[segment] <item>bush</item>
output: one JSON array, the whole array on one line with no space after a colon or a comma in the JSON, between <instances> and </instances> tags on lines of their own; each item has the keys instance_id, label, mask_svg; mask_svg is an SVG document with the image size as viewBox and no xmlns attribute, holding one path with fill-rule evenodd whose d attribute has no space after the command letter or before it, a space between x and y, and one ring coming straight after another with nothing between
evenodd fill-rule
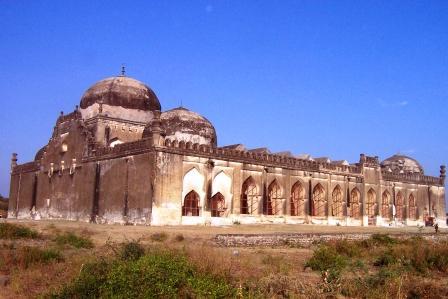
<instances>
[{"instance_id":1,"label":"bush","mask_svg":"<svg viewBox=\"0 0 448 299\"><path fill-rule=\"evenodd\" d=\"M351 258L353 257L357 257L361 255L361 251L358 245L354 242L350 242L346 240L341 240L343 241L337 241L334 246L336 250L339 254L344 255Z\"/></svg>"},{"instance_id":2,"label":"bush","mask_svg":"<svg viewBox=\"0 0 448 299\"><path fill-rule=\"evenodd\" d=\"M374 266L375 266L383 267L395 264L399 261L395 255L394 254L392 250L386 250L388 251L384 251L374 262Z\"/></svg>"},{"instance_id":3,"label":"bush","mask_svg":"<svg viewBox=\"0 0 448 299\"><path fill-rule=\"evenodd\" d=\"M373 234L370 239L372 241L377 245L392 245L397 243L397 240L392 238L388 235L384 234Z\"/></svg>"},{"instance_id":4,"label":"bush","mask_svg":"<svg viewBox=\"0 0 448 299\"><path fill-rule=\"evenodd\" d=\"M59 235L55 238L55 242L59 245L70 245L76 248L92 248L94 247L93 243L90 238L82 237L70 232L61 235Z\"/></svg>"},{"instance_id":5,"label":"bush","mask_svg":"<svg viewBox=\"0 0 448 299\"><path fill-rule=\"evenodd\" d=\"M178 242L180 242L184 241L185 238L184 237L182 234L179 234L175 236L175 240Z\"/></svg>"},{"instance_id":6,"label":"bush","mask_svg":"<svg viewBox=\"0 0 448 299\"><path fill-rule=\"evenodd\" d=\"M24 226L7 223L0 223L0 239L20 239L18 238L34 239L39 238L39 236L38 232L34 230Z\"/></svg>"},{"instance_id":7,"label":"bush","mask_svg":"<svg viewBox=\"0 0 448 299\"><path fill-rule=\"evenodd\" d=\"M315 250L311 259L306 262L305 267L309 267L314 270L318 270L324 273L326 282L330 283L336 281L341 277L341 273L348 264L348 259L344 256L338 254L335 248L325 245L323 245L316 250Z\"/></svg>"},{"instance_id":8,"label":"bush","mask_svg":"<svg viewBox=\"0 0 448 299\"><path fill-rule=\"evenodd\" d=\"M132 241L130 242L124 243L121 249L120 254L120 258L123 260L137 260L145 254L145 251L142 245L137 241Z\"/></svg>"},{"instance_id":9,"label":"bush","mask_svg":"<svg viewBox=\"0 0 448 299\"><path fill-rule=\"evenodd\" d=\"M114 260L110 262L103 261L86 265L82 270L78 278L70 284L63 287L59 293L53 294L51 298L171 298L183 297L196 298L219 298L234 297L235 289L221 278L205 273L200 273L189 263L184 255L164 252L155 252L143 256L137 260Z\"/></svg>"},{"instance_id":10,"label":"bush","mask_svg":"<svg viewBox=\"0 0 448 299\"><path fill-rule=\"evenodd\" d=\"M21 265L22 267L27 268L31 265L40 263L45 264L50 262L54 260L58 262L64 260L60 252L56 250L52 249L42 249L35 247L26 246L21 248L18 252L16 259L17 264Z\"/></svg>"},{"instance_id":11,"label":"bush","mask_svg":"<svg viewBox=\"0 0 448 299\"><path fill-rule=\"evenodd\" d=\"M162 233L155 233L151 235L151 239L152 241L163 242L168 238L167 234L164 232L160 232Z\"/></svg>"}]
</instances>

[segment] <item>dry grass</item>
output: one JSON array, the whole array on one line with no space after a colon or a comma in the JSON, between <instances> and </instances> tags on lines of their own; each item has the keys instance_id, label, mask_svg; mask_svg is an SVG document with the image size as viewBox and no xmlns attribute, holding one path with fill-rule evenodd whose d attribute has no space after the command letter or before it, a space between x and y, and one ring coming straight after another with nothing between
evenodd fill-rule
<instances>
[{"instance_id":1,"label":"dry grass","mask_svg":"<svg viewBox=\"0 0 448 299\"><path fill-rule=\"evenodd\" d=\"M199 272L225 278L237 287L241 286L245 293L257 297L282 298L286 297L303 298L325 298L329 296L340 296L343 287L355 297L360 295L359 291L362 287L364 275L375 273L376 269L369 264L369 256L380 251L375 244L365 243L365 247L353 248L350 243L341 242L333 244L338 252L343 253L352 259L351 265L355 267L358 259L360 266L353 271L347 271L347 275L335 283L325 284L319 271L304 270L305 263L312 257L314 249L302 248L217 248L212 238L218 233L223 233L326 232L378 232L378 228L354 228L334 227L322 227L282 225L276 226L262 225L258 226L206 227L197 226L185 227L157 227L102 225L63 221L47 221L31 222L13 221L13 223L24 225L39 232L41 239L0 240L0 257L4 262L0 266L0 274L7 274L11 276L11 284L2 290L1 296L8 298L32 298L57 288L71 280L79 274L83 264L95 260L100 256L107 256L115 254L112 249L121 243L135 240L148 251L154 248L183 252L190 262L195 265ZM28 268L6 257L26 246L38 246L42 248L51 248L56 245L54 240L56 235L65 235L67 232L91 239L95 246L93 249L80 249L70 246L60 248L64 261L32 264ZM430 276L423 277L410 275L387 280L386 293L370 293L371 298L395 297L408 294L410 289L415 293L415 297L426 298L431 294L433 299L447 297L446 289L439 285L448 282L446 275L440 274L437 281ZM403 229L387 229L387 233L417 232L417 227ZM417 256L421 256L426 251L416 246ZM410 256L409 249L403 247L398 249Z\"/></svg>"}]
</instances>

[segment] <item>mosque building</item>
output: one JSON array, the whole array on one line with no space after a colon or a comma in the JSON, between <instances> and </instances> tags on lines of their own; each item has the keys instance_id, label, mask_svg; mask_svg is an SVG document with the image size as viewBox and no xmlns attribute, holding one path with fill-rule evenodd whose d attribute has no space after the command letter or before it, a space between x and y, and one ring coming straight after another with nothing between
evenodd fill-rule
<instances>
[{"instance_id":1,"label":"mosque building","mask_svg":"<svg viewBox=\"0 0 448 299\"><path fill-rule=\"evenodd\" d=\"M209 120L199 114L182 107L162 112L161 105L154 91L141 82L126 76L124 72L119 76L107 78L96 83L85 92L74 112L58 117L51 137L47 144L37 152L34 161L17 165L17 154L13 154L11 162L11 178L8 217L23 219L60 219L106 223L154 225L228 225L236 223L274 223L368 226L428 225L436 221L445 226L445 166L440 166L440 177L427 176L418 161L403 155L395 155L381 162L378 157L372 157L361 154L359 162L351 164L346 161L332 161L328 158L313 158L309 156L295 156L288 152L272 153L266 148L248 149L242 144L218 146L215 128Z\"/></svg>"}]
</instances>

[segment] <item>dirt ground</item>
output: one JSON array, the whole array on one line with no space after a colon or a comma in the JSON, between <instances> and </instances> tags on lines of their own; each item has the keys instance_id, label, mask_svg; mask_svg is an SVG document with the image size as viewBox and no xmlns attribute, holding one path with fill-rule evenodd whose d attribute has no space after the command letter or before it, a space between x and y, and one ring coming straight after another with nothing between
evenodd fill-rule
<instances>
[{"instance_id":1,"label":"dirt ground","mask_svg":"<svg viewBox=\"0 0 448 299\"><path fill-rule=\"evenodd\" d=\"M9 219L5 221L12 223L19 223L30 227L42 232L55 227L63 231L83 232L88 232L96 245L103 245L106 241L121 242L127 240L145 239L148 234L159 232L164 232L168 234L182 234L186 237L205 241L210 240L217 234L254 234L299 233L380 233L391 234L414 233L434 233L433 227L426 227L421 230L417 227L365 227L343 226L310 225L274 224L268 224L219 226L133 226L98 224L59 220L42 220L38 221L26 220L15 220ZM440 229L440 233L448 233L448 229Z\"/></svg>"}]
</instances>

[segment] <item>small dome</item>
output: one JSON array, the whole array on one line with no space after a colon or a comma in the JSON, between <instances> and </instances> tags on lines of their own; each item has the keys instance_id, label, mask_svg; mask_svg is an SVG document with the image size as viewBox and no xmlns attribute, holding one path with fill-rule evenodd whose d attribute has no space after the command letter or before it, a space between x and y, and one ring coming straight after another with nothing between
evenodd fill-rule
<instances>
[{"instance_id":1,"label":"small dome","mask_svg":"<svg viewBox=\"0 0 448 299\"><path fill-rule=\"evenodd\" d=\"M210 145L215 147L217 144L217 138L215 129L209 120L198 114L182 107L178 107L164 112L161 115L161 126L166 139L203 144Z\"/></svg>"},{"instance_id":2,"label":"small dome","mask_svg":"<svg viewBox=\"0 0 448 299\"><path fill-rule=\"evenodd\" d=\"M124 76L117 76L104 79L96 83L85 92L81 99L80 108L85 109L95 104L101 104L113 106L118 106L129 109L136 109L146 111L152 111L161 109L160 103L156 95L150 88L140 81Z\"/></svg>"},{"instance_id":3,"label":"small dome","mask_svg":"<svg viewBox=\"0 0 448 299\"><path fill-rule=\"evenodd\" d=\"M423 174L424 172L423 168L418 161L410 157L403 155L397 154L384 160L380 165L388 171L402 173L419 173Z\"/></svg>"}]
</instances>

